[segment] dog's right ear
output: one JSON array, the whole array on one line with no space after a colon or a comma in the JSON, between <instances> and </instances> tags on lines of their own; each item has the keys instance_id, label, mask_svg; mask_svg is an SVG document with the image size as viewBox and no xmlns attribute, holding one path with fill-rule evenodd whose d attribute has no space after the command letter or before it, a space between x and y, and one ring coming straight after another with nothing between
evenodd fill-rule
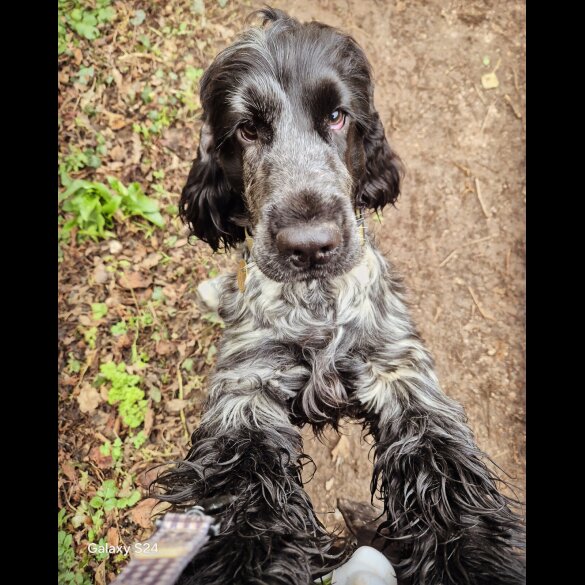
<instances>
[{"instance_id":1,"label":"dog's right ear","mask_svg":"<svg viewBox=\"0 0 585 585\"><path fill-rule=\"evenodd\" d=\"M226 177L218 156L212 131L208 123L204 123L201 130L199 147L185 186L182 191L179 207L179 215L189 227L193 235L210 245L214 252L223 247L226 251L245 239L244 227L234 224L231 218L241 212L242 200L239 194L232 189Z\"/></svg>"}]
</instances>

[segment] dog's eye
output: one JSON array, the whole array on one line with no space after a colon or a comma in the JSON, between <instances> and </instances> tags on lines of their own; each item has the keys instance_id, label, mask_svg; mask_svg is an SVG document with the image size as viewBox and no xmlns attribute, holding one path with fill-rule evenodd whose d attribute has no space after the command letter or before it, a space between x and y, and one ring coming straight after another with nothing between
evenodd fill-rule
<instances>
[{"instance_id":1,"label":"dog's eye","mask_svg":"<svg viewBox=\"0 0 585 585\"><path fill-rule=\"evenodd\" d=\"M249 142L255 141L258 137L258 131L255 125L251 122L246 122L239 126L238 131L241 137L244 141Z\"/></svg>"},{"instance_id":2,"label":"dog's eye","mask_svg":"<svg viewBox=\"0 0 585 585\"><path fill-rule=\"evenodd\" d=\"M338 130L342 129L345 123L345 116L344 112L339 109L336 109L328 115L327 120L329 125L332 130Z\"/></svg>"}]
</instances>

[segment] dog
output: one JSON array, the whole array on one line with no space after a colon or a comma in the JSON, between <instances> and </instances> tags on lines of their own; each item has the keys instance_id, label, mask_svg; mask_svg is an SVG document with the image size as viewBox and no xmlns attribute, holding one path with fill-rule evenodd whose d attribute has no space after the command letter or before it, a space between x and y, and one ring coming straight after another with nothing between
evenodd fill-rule
<instances>
[{"instance_id":1,"label":"dog","mask_svg":"<svg viewBox=\"0 0 585 585\"><path fill-rule=\"evenodd\" d=\"M318 519L300 477L305 461L299 427L309 424L319 434L328 425L336 429L342 416L357 419L376 440L371 492L384 503L379 537L399 545L398 579L420 585L508 585L524 583L523 525L475 442L462 407L442 392L431 358L409 316L403 284L364 230L363 213L393 204L399 195L403 166L392 149L374 105L372 74L368 59L352 37L319 22L302 23L279 10L267 8L258 12L263 24L251 28L217 56L200 81L203 122L197 154L181 196L180 214L194 235L215 250L243 246L239 272L221 278L219 312L226 325L204 412L187 458L156 479L159 497L180 508L214 503L221 528L183 574L181 583L307 585L340 564L348 553L337 535L329 533Z\"/></svg>"}]
</instances>

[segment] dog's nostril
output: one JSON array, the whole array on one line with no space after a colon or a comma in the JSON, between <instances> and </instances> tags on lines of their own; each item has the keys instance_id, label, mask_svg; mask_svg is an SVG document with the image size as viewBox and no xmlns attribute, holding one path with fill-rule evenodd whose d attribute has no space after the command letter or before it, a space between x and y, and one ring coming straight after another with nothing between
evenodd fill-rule
<instances>
[{"instance_id":1,"label":"dog's nostril","mask_svg":"<svg viewBox=\"0 0 585 585\"><path fill-rule=\"evenodd\" d=\"M341 242L341 233L338 227L332 223L324 223L314 224L310 223L288 227L279 231L276 236L276 245L280 252L290 258L293 264L299 267L305 267L310 264L322 265L328 262L331 256L330 252L337 248Z\"/></svg>"}]
</instances>

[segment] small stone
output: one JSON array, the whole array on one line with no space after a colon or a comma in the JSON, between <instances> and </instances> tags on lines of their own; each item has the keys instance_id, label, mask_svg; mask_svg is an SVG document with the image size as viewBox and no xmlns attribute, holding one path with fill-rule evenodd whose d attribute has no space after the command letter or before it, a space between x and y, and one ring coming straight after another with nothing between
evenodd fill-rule
<instances>
[{"instance_id":1,"label":"small stone","mask_svg":"<svg viewBox=\"0 0 585 585\"><path fill-rule=\"evenodd\" d=\"M103 264L98 264L95 268L93 272L93 278L96 284L104 284L109 281L110 276L110 272L109 274Z\"/></svg>"},{"instance_id":2,"label":"small stone","mask_svg":"<svg viewBox=\"0 0 585 585\"><path fill-rule=\"evenodd\" d=\"M109 244L109 250L111 254L115 255L119 254L122 250L123 248L122 244L118 241L116 240L112 240Z\"/></svg>"},{"instance_id":3,"label":"small stone","mask_svg":"<svg viewBox=\"0 0 585 585\"><path fill-rule=\"evenodd\" d=\"M332 489L334 482L334 478L330 478L330 479L326 481L325 486L326 491L330 491Z\"/></svg>"}]
</instances>

